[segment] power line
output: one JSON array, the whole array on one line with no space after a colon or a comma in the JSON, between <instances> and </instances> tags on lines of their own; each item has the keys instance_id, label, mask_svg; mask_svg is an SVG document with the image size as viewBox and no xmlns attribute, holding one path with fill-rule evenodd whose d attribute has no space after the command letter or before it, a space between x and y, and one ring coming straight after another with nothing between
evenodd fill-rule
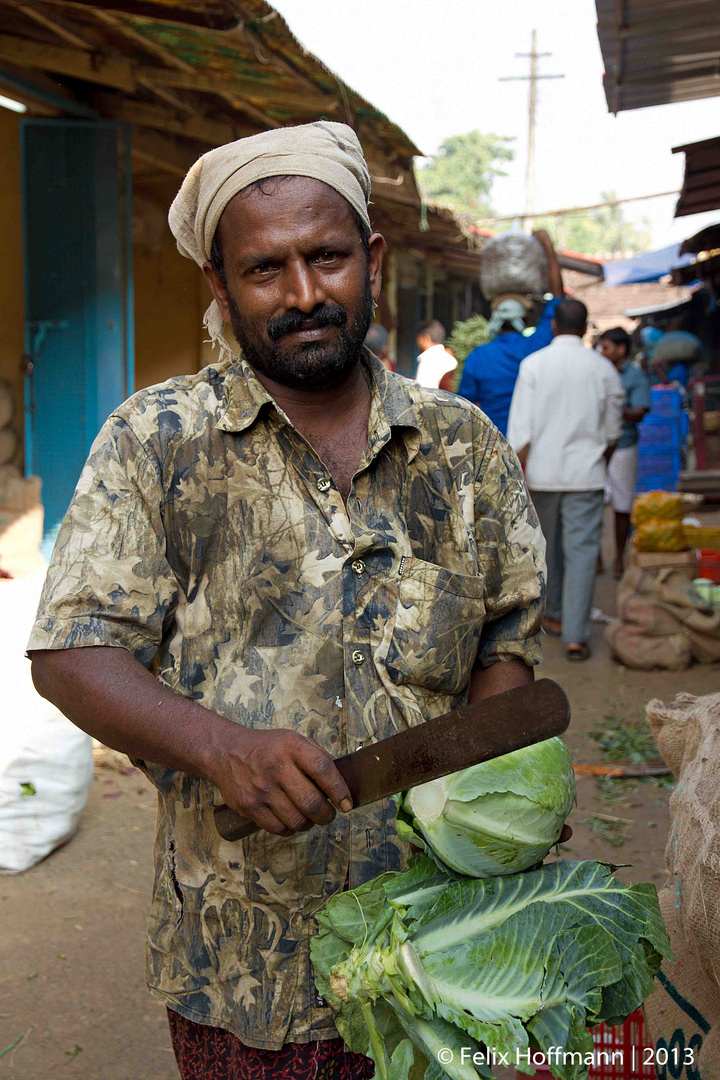
<instances>
[{"instance_id":1,"label":"power line","mask_svg":"<svg viewBox=\"0 0 720 1080\"><path fill-rule=\"evenodd\" d=\"M526 173L526 211L523 217L531 227L532 223L534 196L534 171L537 94L536 83L542 79L554 79L565 78L564 74L550 75L542 75L538 73L538 59L553 55L549 52L537 53L537 31L533 28L530 53L516 53L516 58L530 58L530 74L525 76L515 76L501 77L498 81L529 81L529 113L528 136L528 151Z\"/></svg>"},{"instance_id":2,"label":"power line","mask_svg":"<svg viewBox=\"0 0 720 1080\"><path fill-rule=\"evenodd\" d=\"M584 206L577 206L556 210L550 210L534 213L533 216L538 218L560 216L620 205L626 203L647 200L681 194L678 188L673 190L646 195L614 199ZM484 218L479 224L484 225L518 220L525 221L529 216L527 212Z\"/></svg>"}]
</instances>

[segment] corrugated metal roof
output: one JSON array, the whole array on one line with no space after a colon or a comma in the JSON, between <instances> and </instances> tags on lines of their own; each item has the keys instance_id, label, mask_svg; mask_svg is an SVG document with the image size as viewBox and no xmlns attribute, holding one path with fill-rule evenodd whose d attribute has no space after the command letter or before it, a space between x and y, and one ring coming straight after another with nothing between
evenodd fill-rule
<instances>
[{"instance_id":1,"label":"corrugated metal roof","mask_svg":"<svg viewBox=\"0 0 720 1080\"><path fill-rule=\"evenodd\" d=\"M605 67L604 85L609 111L615 112L674 102L720 95L720 17L718 0L596 0L599 40Z\"/></svg>"},{"instance_id":2,"label":"corrugated metal roof","mask_svg":"<svg viewBox=\"0 0 720 1080\"><path fill-rule=\"evenodd\" d=\"M710 226L708 226L684 241L680 250L681 254L698 254L715 250L720 248L720 221Z\"/></svg>"},{"instance_id":3,"label":"corrugated metal roof","mask_svg":"<svg viewBox=\"0 0 720 1080\"><path fill-rule=\"evenodd\" d=\"M706 140L673 148L673 153L685 153L685 171L682 189L675 211L675 217L680 217L720 209L720 137Z\"/></svg>"}]
</instances>

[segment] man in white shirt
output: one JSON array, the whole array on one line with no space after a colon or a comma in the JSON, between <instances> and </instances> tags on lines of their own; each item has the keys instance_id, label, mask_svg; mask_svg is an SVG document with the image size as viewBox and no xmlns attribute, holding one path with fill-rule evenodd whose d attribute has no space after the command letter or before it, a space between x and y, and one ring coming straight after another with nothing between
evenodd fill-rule
<instances>
[{"instance_id":1,"label":"man in white shirt","mask_svg":"<svg viewBox=\"0 0 720 1080\"><path fill-rule=\"evenodd\" d=\"M446 334L445 329L439 321L431 320L420 325L416 341L419 352L416 380L422 387L452 391L452 374L457 366L457 360L444 346Z\"/></svg>"},{"instance_id":2,"label":"man in white shirt","mask_svg":"<svg viewBox=\"0 0 720 1080\"><path fill-rule=\"evenodd\" d=\"M579 300L565 299L558 305L553 322L554 342L522 361L509 414L508 438L525 467L526 479L546 539L548 569L546 631L563 637L568 658L575 661L589 658L590 612L602 530L604 490L607 464L621 433L625 391L617 371L600 356L581 344L587 322L587 308Z\"/></svg>"}]
</instances>

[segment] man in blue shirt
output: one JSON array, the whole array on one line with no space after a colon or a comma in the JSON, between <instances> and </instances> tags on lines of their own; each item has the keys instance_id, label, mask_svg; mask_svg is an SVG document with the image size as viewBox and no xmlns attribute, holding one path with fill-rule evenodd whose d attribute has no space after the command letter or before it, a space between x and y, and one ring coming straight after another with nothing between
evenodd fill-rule
<instances>
[{"instance_id":1,"label":"man in blue shirt","mask_svg":"<svg viewBox=\"0 0 720 1080\"><path fill-rule=\"evenodd\" d=\"M527 310L519 299L503 299L497 304L488 326L488 331L494 339L474 349L466 358L458 393L481 408L503 435L506 435L510 405L520 365L527 356L549 345L553 339L552 322L557 305L564 294L561 272L550 237L543 229L533 233L543 246L547 256L550 287L554 298L546 303L533 333L525 337Z\"/></svg>"},{"instance_id":2,"label":"man in blue shirt","mask_svg":"<svg viewBox=\"0 0 720 1080\"><path fill-rule=\"evenodd\" d=\"M614 576L618 579L622 576L624 565L624 553L630 531L630 514L636 486L638 462L638 425L651 408L649 379L630 359L631 338L623 328L615 327L604 332L598 342L598 349L606 359L612 363L619 373L626 392L626 401L623 413L623 432L608 466L607 486L615 513L615 534L616 548L614 566Z\"/></svg>"}]
</instances>

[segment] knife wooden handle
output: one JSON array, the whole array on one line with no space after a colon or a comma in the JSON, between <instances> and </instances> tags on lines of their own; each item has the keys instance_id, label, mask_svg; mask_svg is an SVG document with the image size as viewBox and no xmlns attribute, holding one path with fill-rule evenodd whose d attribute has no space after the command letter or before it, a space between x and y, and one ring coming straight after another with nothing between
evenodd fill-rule
<instances>
[{"instance_id":1,"label":"knife wooden handle","mask_svg":"<svg viewBox=\"0 0 720 1080\"><path fill-rule=\"evenodd\" d=\"M367 805L414 786L563 733L568 726L570 715L569 700L559 685L547 678L487 698L403 731L337 759L335 763L350 791L355 807ZM220 836L232 842L246 838L259 831L259 826L238 814L225 804L214 809L215 825Z\"/></svg>"}]
</instances>

